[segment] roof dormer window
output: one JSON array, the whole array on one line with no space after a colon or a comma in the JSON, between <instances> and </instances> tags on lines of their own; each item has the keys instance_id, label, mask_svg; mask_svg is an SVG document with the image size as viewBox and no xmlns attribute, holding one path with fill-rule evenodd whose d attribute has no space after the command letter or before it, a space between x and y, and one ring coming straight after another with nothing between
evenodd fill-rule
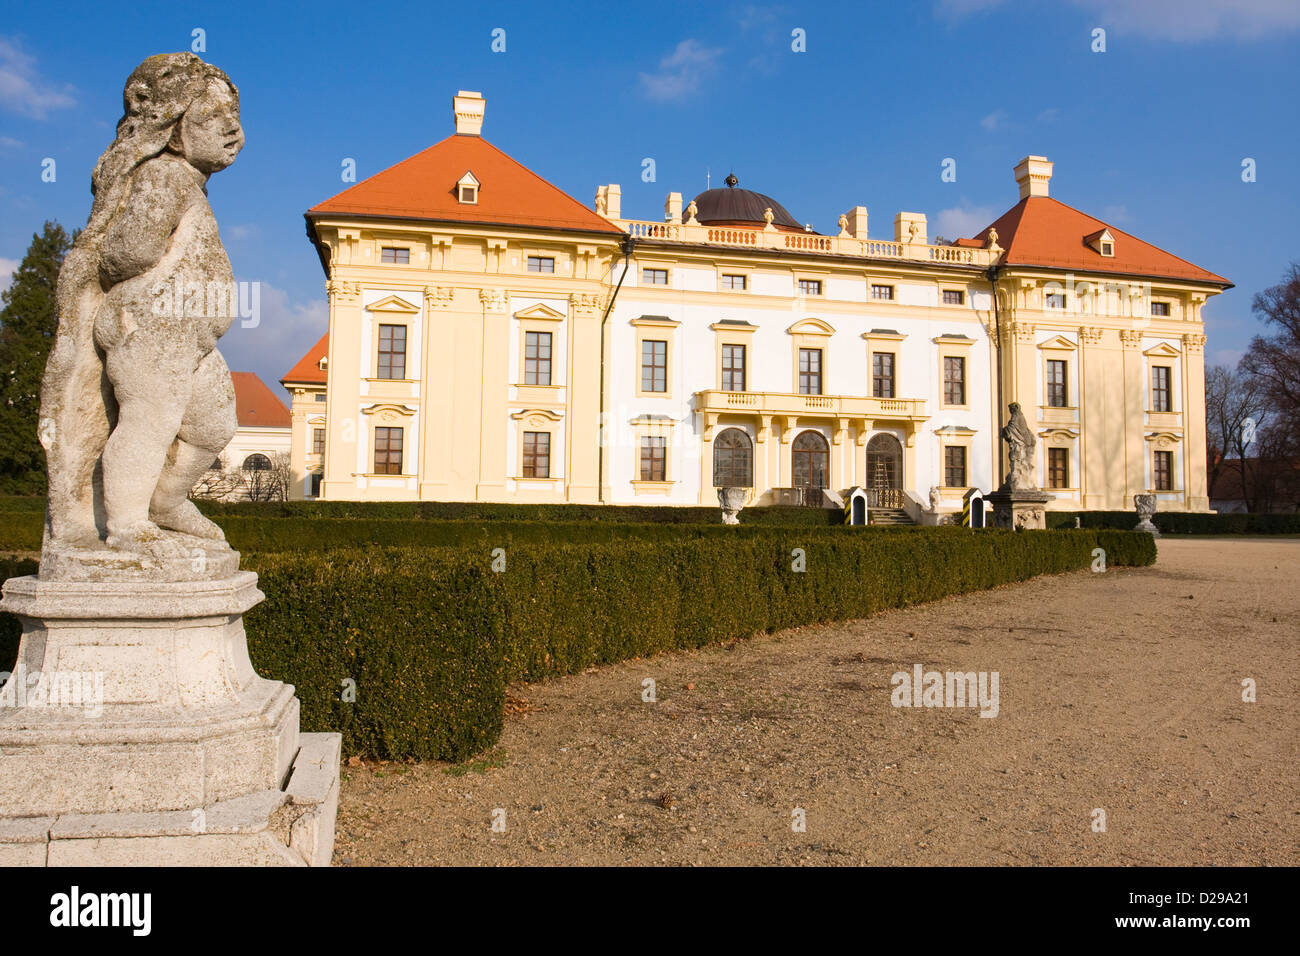
<instances>
[{"instance_id":1,"label":"roof dormer window","mask_svg":"<svg viewBox=\"0 0 1300 956\"><path fill-rule=\"evenodd\" d=\"M457 182L457 197L459 202L463 204L477 204L477 200L480 183L468 170Z\"/></svg>"},{"instance_id":2,"label":"roof dormer window","mask_svg":"<svg viewBox=\"0 0 1300 956\"><path fill-rule=\"evenodd\" d=\"M1108 229L1104 228L1085 237L1085 242L1103 257L1114 257L1115 241Z\"/></svg>"}]
</instances>

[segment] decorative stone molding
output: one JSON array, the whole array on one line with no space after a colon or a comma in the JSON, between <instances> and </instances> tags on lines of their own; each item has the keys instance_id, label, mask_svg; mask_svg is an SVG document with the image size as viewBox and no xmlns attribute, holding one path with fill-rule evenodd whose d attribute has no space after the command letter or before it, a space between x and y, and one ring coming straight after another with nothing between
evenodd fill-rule
<instances>
[{"instance_id":1,"label":"decorative stone molding","mask_svg":"<svg viewBox=\"0 0 1300 956\"><path fill-rule=\"evenodd\" d=\"M1206 335L1198 333L1189 333L1182 336L1182 340L1185 350L1190 353L1199 353L1203 351L1206 340Z\"/></svg>"},{"instance_id":2,"label":"decorative stone molding","mask_svg":"<svg viewBox=\"0 0 1300 956\"><path fill-rule=\"evenodd\" d=\"M479 296L480 302L486 312L504 313L507 309L508 297L504 290L496 289L479 289Z\"/></svg>"},{"instance_id":3,"label":"decorative stone molding","mask_svg":"<svg viewBox=\"0 0 1300 956\"><path fill-rule=\"evenodd\" d=\"M361 291L360 283L355 281L335 280L329 280L326 284L327 294L338 302L351 302L359 298Z\"/></svg>"},{"instance_id":4,"label":"decorative stone molding","mask_svg":"<svg viewBox=\"0 0 1300 956\"><path fill-rule=\"evenodd\" d=\"M605 296L598 293L572 293L569 298L571 308L576 313L602 313L605 306Z\"/></svg>"},{"instance_id":5,"label":"decorative stone molding","mask_svg":"<svg viewBox=\"0 0 1300 956\"><path fill-rule=\"evenodd\" d=\"M427 309L438 308L448 308L454 303L455 293L455 287L428 286L424 287L424 301Z\"/></svg>"},{"instance_id":6,"label":"decorative stone molding","mask_svg":"<svg viewBox=\"0 0 1300 956\"><path fill-rule=\"evenodd\" d=\"M1140 348L1144 334L1138 330L1121 330L1119 333L1122 343L1125 348Z\"/></svg>"},{"instance_id":7,"label":"decorative stone molding","mask_svg":"<svg viewBox=\"0 0 1300 956\"><path fill-rule=\"evenodd\" d=\"M1080 341L1086 345L1095 345L1099 344L1102 338L1104 330L1097 327L1080 327L1079 331Z\"/></svg>"}]
</instances>

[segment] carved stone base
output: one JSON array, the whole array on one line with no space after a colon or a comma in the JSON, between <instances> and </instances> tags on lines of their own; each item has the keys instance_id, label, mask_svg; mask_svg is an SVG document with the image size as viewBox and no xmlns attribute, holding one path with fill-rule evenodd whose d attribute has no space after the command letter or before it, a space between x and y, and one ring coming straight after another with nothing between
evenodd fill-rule
<instances>
[{"instance_id":1,"label":"carved stone base","mask_svg":"<svg viewBox=\"0 0 1300 956\"><path fill-rule=\"evenodd\" d=\"M1041 491L1031 490L1015 490L1007 491L999 490L985 496L985 500L992 503L994 511L994 527L1021 530L1046 530L1045 507L1047 502L1054 500L1055 496Z\"/></svg>"},{"instance_id":2,"label":"carved stone base","mask_svg":"<svg viewBox=\"0 0 1300 956\"><path fill-rule=\"evenodd\" d=\"M234 813L240 824L230 833L247 834L255 824L267 828L285 800L266 810L246 804L252 794L290 794L304 745L298 729L299 704L290 685L258 677L249 659L241 615L263 598L252 572L243 571L215 581L175 582L45 580L29 576L6 581L0 608L18 616L24 629L14 674L0 691L0 843L15 843L3 834L21 832L30 844L35 819L82 823L89 819L113 841L173 836L175 814ZM327 829L332 835L333 817L326 795L317 810L330 813ZM192 849L214 843L208 840L185 844ZM63 831L51 825L50 841Z\"/></svg>"}]
</instances>

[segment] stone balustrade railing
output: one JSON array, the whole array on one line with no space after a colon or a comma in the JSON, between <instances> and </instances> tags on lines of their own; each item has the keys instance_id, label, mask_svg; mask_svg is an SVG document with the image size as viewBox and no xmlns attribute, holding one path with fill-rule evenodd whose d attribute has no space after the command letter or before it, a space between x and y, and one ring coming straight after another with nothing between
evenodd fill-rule
<instances>
[{"instance_id":1,"label":"stone balustrade railing","mask_svg":"<svg viewBox=\"0 0 1300 956\"><path fill-rule=\"evenodd\" d=\"M784 250L866 258L904 260L969 267L987 267L995 263L1001 249L929 244L788 232L773 229L709 226L687 222L661 222L630 220L609 220L635 238L761 249Z\"/></svg>"}]
</instances>

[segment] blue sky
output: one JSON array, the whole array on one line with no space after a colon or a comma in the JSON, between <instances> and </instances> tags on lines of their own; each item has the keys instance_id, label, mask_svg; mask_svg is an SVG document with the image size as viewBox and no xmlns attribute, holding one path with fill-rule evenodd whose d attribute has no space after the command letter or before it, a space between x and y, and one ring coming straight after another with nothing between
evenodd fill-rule
<instances>
[{"instance_id":1,"label":"blue sky","mask_svg":"<svg viewBox=\"0 0 1300 956\"><path fill-rule=\"evenodd\" d=\"M213 178L209 192L237 278L263 282L262 323L255 329L234 328L221 343L233 369L251 369L273 384L326 328L323 274L304 232L302 212L342 189L340 163L352 157L362 179L450 134L450 98L458 88L481 90L488 100L484 137L588 204L598 183L621 183L624 215L657 220L670 189L690 197L734 170L743 185L777 197L798 219L825 233L851 205L868 206L872 236L892 237L892 218L900 209L927 213L931 236L971 235L1018 200L1011 167L1027 153L1054 160L1053 196L1233 280L1238 286L1208 305L1208 361L1234 361L1260 326L1248 309L1254 292L1277 282L1300 251L1294 228L1300 206L1300 4L1293 0L949 0L798 4L393 4L317 2L307 4L64 3L12 5L0 26L0 286L46 217L76 228L86 221L92 165L113 137L125 77L147 54L190 49L194 28L205 30L205 58L226 70L240 88L247 144L235 166ZM941 182L941 163L956 159L957 182ZM1256 182L1241 181L1244 158L1256 161ZM642 161L655 159L656 182L642 182ZM42 162L55 159L55 182L42 182ZM806 52L792 51L794 29L804 30ZM1105 52L1093 52L1095 29L1105 29ZM497 28L505 30L505 52L490 48Z\"/></svg>"}]
</instances>

